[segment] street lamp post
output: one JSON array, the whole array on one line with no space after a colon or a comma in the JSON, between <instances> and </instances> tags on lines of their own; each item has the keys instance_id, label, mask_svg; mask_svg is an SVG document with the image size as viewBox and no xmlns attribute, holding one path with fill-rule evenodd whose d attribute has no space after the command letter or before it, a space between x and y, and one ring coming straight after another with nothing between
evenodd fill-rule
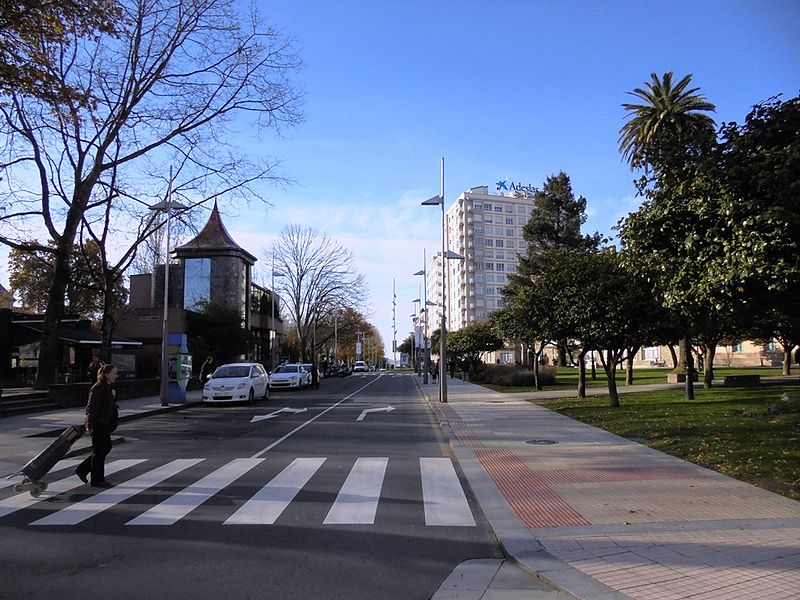
<instances>
[{"instance_id":1,"label":"street lamp post","mask_svg":"<svg viewBox=\"0 0 800 600\"><path fill-rule=\"evenodd\" d=\"M171 209L183 209L187 207L182 204L171 200L172 182L172 168L170 174L167 199L149 207L153 211L166 212L166 219L167 231L165 249L164 286L162 329L161 358L160 397L160 406L168 406L169 357L168 352L168 323L169 301L169 271L170 257L171 213Z\"/></svg>"},{"instance_id":2,"label":"street lamp post","mask_svg":"<svg viewBox=\"0 0 800 600\"><path fill-rule=\"evenodd\" d=\"M423 377L423 384L428 384L428 380L430 367L430 349L428 346L428 306L435 304L429 302L427 298L427 293L426 258L425 251L423 248L423 269L415 273L414 276L423 276L423 296L424 306L419 312L425 312L423 339L424 352Z\"/></svg>"},{"instance_id":3,"label":"street lamp post","mask_svg":"<svg viewBox=\"0 0 800 600\"><path fill-rule=\"evenodd\" d=\"M444 178L444 157L442 157L440 171L440 195L432 197L422 203L422 205L430 206L441 205L442 215L441 214L442 246L441 262L442 272L442 308L440 332L439 386L440 396L440 402L447 403L447 383L445 374L447 373L446 330L446 308L447 304L446 291L446 262L447 257L446 246L445 218L444 197L445 193Z\"/></svg>"}]
</instances>

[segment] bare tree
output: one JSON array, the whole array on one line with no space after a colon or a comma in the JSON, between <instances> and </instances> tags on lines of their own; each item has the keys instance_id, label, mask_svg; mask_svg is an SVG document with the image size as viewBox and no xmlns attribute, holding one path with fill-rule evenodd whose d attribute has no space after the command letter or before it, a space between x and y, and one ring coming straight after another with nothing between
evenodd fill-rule
<instances>
[{"instance_id":1,"label":"bare tree","mask_svg":"<svg viewBox=\"0 0 800 600\"><path fill-rule=\"evenodd\" d=\"M266 252L266 263L273 264L277 275L281 275L276 280L276 289L288 310L288 317L294 324L300 345L301 359L305 360L308 354L315 324L328 321L333 311L362 307L367 291L364 276L355 271L352 252L334 240L310 227L295 224L286 226L277 240Z\"/></svg>"},{"instance_id":2,"label":"bare tree","mask_svg":"<svg viewBox=\"0 0 800 600\"><path fill-rule=\"evenodd\" d=\"M38 65L83 100L35 98L13 91L0 100L0 129L5 135L5 161L0 167L7 189L0 196L0 243L19 249L52 252L55 266L44 319L37 388L52 382L59 359L56 327L62 315L69 256L82 223L108 219L120 236L137 229L146 217L146 199L162 195L169 164L182 164L183 182L178 186L204 200L226 194L253 197L248 183L275 176L275 160L250 161L231 144L235 126L277 129L300 120L301 95L289 82L288 75L301 66L290 39L262 24L254 10L241 14L230 0L122 0L122 15L113 36L81 37L79 30L53 42L47 53L59 59ZM42 228L55 243L53 249L27 243ZM233 119L247 117L252 123L234 123ZM117 236L96 236L108 240Z\"/></svg>"}]
</instances>

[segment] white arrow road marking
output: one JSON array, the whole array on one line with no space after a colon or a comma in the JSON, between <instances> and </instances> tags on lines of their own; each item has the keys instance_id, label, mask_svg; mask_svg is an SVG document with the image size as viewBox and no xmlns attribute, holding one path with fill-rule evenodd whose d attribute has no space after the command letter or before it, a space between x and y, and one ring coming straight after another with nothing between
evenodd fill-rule
<instances>
[{"instance_id":1,"label":"white arrow road marking","mask_svg":"<svg viewBox=\"0 0 800 600\"><path fill-rule=\"evenodd\" d=\"M274 418L278 416L281 413L285 412L295 414L300 413L307 412L308 408L297 409L285 407L266 415L255 416L251 419L251 423Z\"/></svg>"},{"instance_id":2,"label":"white arrow road marking","mask_svg":"<svg viewBox=\"0 0 800 600\"><path fill-rule=\"evenodd\" d=\"M359 416L356 420L359 421L363 421L366 415L370 413L377 412L390 412L396 409L391 406L386 406L388 407L367 409L363 410Z\"/></svg>"}]
</instances>

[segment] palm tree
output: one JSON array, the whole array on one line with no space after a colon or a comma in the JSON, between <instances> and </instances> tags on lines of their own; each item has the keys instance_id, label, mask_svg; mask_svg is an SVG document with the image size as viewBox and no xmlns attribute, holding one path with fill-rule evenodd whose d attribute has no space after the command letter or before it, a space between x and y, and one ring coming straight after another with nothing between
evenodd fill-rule
<instances>
[{"instance_id":1,"label":"palm tree","mask_svg":"<svg viewBox=\"0 0 800 600\"><path fill-rule=\"evenodd\" d=\"M700 152L715 139L715 120L702 112L715 112L715 106L707 101L703 95L697 94L699 88L686 89L693 78L691 74L684 76L678 83L673 85L673 72L666 72L660 80L656 73L651 73L651 82L645 82L646 89L638 88L628 94L643 100L643 104L622 104L627 113L627 121L620 130L619 144L621 154L633 169L643 168L646 172L651 168L658 173L688 156Z\"/></svg>"}]
</instances>

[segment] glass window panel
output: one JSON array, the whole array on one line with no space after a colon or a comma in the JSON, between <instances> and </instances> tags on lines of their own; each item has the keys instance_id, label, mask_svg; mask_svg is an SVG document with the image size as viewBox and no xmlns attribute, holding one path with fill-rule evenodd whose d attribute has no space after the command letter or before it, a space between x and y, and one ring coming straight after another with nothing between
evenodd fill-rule
<instances>
[{"instance_id":1,"label":"glass window panel","mask_svg":"<svg viewBox=\"0 0 800 600\"><path fill-rule=\"evenodd\" d=\"M211 298L210 290L211 266L211 259L207 258L201 258L197 259L186 259L184 265L184 294L183 305L186 310L192 310L196 311L202 309L203 305L209 302Z\"/></svg>"}]
</instances>

